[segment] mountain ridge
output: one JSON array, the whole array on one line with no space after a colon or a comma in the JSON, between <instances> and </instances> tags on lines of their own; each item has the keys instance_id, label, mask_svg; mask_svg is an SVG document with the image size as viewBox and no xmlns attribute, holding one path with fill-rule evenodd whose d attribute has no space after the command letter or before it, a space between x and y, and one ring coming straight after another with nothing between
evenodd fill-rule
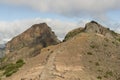
<instances>
[{"instance_id":1,"label":"mountain ridge","mask_svg":"<svg viewBox=\"0 0 120 80\"><path fill-rule=\"evenodd\" d=\"M33 46L31 47L36 49L38 54L33 57L31 57L28 59L27 60L25 56L25 62L26 62L21 69L11 76L6 78L2 77L4 78L1 80L119 80L120 78L120 72L119 68L120 62L120 41L117 39L120 38L119 34L113 32L107 28L102 27L102 25L99 25L99 23L92 21L86 24L85 28L78 28L74 30L69 32L66 36L64 40L66 41L59 43L55 45L51 45L43 48ZM26 47L14 52L20 54L22 54L17 57L21 56L22 58L24 55L25 54L30 54L32 49L27 47L26 49ZM14 60L19 58L16 57L18 56L11 55L14 56ZM34 53L36 52L31 52Z\"/></svg>"},{"instance_id":2,"label":"mountain ridge","mask_svg":"<svg viewBox=\"0 0 120 80\"><path fill-rule=\"evenodd\" d=\"M91 33L95 33L100 34L104 36L109 38L110 40L111 38L114 39L112 38L119 39L120 35L120 34L117 33L112 30L110 30L110 29L103 26L95 21L90 21L92 22L88 22L83 29L83 27L82 27L75 29L67 33L69 34L66 34L65 39L63 41L69 40L68 39L73 37L78 34L84 32Z\"/></svg>"}]
</instances>

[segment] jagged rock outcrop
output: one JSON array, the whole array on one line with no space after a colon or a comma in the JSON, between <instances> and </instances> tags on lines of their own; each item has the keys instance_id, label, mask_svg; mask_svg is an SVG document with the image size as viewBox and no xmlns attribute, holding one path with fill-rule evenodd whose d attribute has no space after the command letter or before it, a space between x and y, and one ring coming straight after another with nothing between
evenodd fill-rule
<instances>
[{"instance_id":1,"label":"jagged rock outcrop","mask_svg":"<svg viewBox=\"0 0 120 80\"><path fill-rule=\"evenodd\" d=\"M52 45L58 44L60 41L59 41L54 33L49 26L45 23L39 23L41 24L36 24L34 25L30 28L24 32L19 35L15 37L10 41L6 44L6 55L11 57L12 59L12 55L15 59L16 57L14 56L16 56L20 57L21 55L21 58L26 56L26 57L30 55L30 56L34 56L38 54L42 48Z\"/></svg>"},{"instance_id":2,"label":"jagged rock outcrop","mask_svg":"<svg viewBox=\"0 0 120 80\"><path fill-rule=\"evenodd\" d=\"M88 23L85 25L85 28L79 28L69 32L66 36L64 40L65 41L73 37L78 34L83 32L92 33L96 33L104 36L110 39L112 38L119 39L120 35L116 33L108 28L105 27L98 23L94 21L92 21Z\"/></svg>"}]
</instances>

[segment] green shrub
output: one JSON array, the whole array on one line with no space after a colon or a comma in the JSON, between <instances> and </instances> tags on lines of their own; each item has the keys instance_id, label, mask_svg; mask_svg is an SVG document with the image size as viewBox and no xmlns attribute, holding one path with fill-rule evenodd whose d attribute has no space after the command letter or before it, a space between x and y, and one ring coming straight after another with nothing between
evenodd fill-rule
<instances>
[{"instance_id":1,"label":"green shrub","mask_svg":"<svg viewBox=\"0 0 120 80\"><path fill-rule=\"evenodd\" d=\"M12 74L17 72L18 70L18 68L14 68L8 71L6 70L3 74L7 77L11 76Z\"/></svg>"},{"instance_id":2,"label":"green shrub","mask_svg":"<svg viewBox=\"0 0 120 80\"><path fill-rule=\"evenodd\" d=\"M65 37L63 41L64 42L72 38L80 33L84 32L84 29L79 28L77 29L76 29L68 33Z\"/></svg>"},{"instance_id":3,"label":"green shrub","mask_svg":"<svg viewBox=\"0 0 120 80\"><path fill-rule=\"evenodd\" d=\"M89 63L92 63L92 61L89 61Z\"/></svg>"},{"instance_id":4,"label":"green shrub","mask_svg":"<svg viewBox=\"0 0 120 80\"><path fill-rule=\"evenodd\" d=\"M101 69L97 70L99 72L103 72L103 70L99 70Z\"/></svg>"},{"instance_id":5,"label":"green shrub","mask_svg":"<svg viewBox=\"0 0 120 80\"><path fill-rule=\"evenodd\" d=\"M4 70L5 69L7 65L4 65L0 67L0 70Z\"/></svg>"},{"instance_id":6,"label":"green shrub","mask_svg":"<svg viewBox=\"0 0 120 80\"><path fill-rule=\"evenodd\" d=\"M108 75L104 75L104 78L108 78Z\"/></svg>"},{"instance_id":7,"label":"green shrub","mask_svg":"<svg viewBox=\"0 0 120 80\"><path fill-rule=\"evenodd\" d=\"M5 66L4 65L4 69L3 67L4 71L3 75L5 75L7 77L11 76L12 74L18 71L20 67L21 67L25 64L23 60L21 59L20 59L14 64L12 63Z\"/></svg>"},{"instance_id":8,"label":"green shrub","mask_svg":"<svg viewBox=\"0 0 120 80\"><path fill-rule=\"evenodd\" d=\"M113 72L112 71L108 71L107 70L106 75L113 76Z\"/></svg>"},{"instance_id":9,"label":"green shrub","mask_svg":"<svg viewBox=\"0 0 120 80\"><path fill-rule=\"evenodd\" d=\"M20 59L15 63L23 63L25 62L21 59Z\"/></svg>"},{"instance_id":10,"label":"green shrub","mask_svg":"<svg viewBox=\"0 0 120 80\"><path fill-rule=\"evenodd\" d=\"M116 39L120 42L120 38Z\"/></svg>"},{"instance_id":11,"label":"green shrub","mask_svg":"<svg viewBox=\"0 0 120 80\"><path fill-rule=\"evenodd\" d=\"M15 65L16 64L10 64L8 65L4 68L5 70L3 74L4 75L7 77L13 75L11 74L15 73L16 68L17 69Z\"/></svg>"},{"instance_id":12,"label":"green shrub","mask_svg":"<svg viewBox=\"0 0 120 80\"><path fill-rule=\"evenodd\" d=\"M105 37L105 41L108 42L110 40L106 38Z\"/></svg>"},{"instance_id":13,"label":"green shrub","mask_svg":"<svg viewBox=\"0 0 120 80\"><path fill-rule=\"evenodd\" d=\"M103 45L106 47L109 45L105 44Z\"/></svg>"},{"instance_id":14,"label":"green shrub","mask_svg":"<svg viewBox=\"0 0 120 80\"><path fill-rule=\"evenodd\" d=\"M99 66L101 65L97 62L95 62L96 67L97 66Z\"/></svg>"},{"instance_id":15,"label":"green shrub","mask_svg":"<svg viewBox=\"0 0 120 80\"><path fill-rule=\"evenodd\" d=\"M25 64L23 60L19 59L16 63L16 68L20 68L21 67Z\"/></svg>"},{"instance_id":16,"label":"green shrub","mask_svg":"<svg viewBox=\"0 0 120 80\"><path fill-rule=\"evenodd\" d=\"M104 76L106 78L108 78L108 76L113 76L113 72L111 71L107 71Z\"/></svg>"},{"instance_id":17,"label":"green shrub","mask_svg":"<svg viewBox=\"0 0 120 80\"><path fill-rule=\"evenodd\" d=\"M3 70L6 65L5 66L4 62L6 59L6 57L2 57L4 58L0 58L0 70Z\"/></svg>"},{"instance_id":18,"label":"green shrub","mask_svg":"<svg viewBox=\"0 0 120 80\"><path fill-rule=\"evenodd\" d=\"M87 52L88 55L94 55L90 52Z\"/></svg>"},{"instance_id":19,"label":"green shrub","mask_svg":"<svg viewBox=\"0 0 120 80\"><path fill-rule=\"evenodd\" d=\"M116 42L112 41L113 44L116 44L114 43Z\"/></svg>"},{"instance_id":20,"label":"green shrub","mask_svg":"<svg viewBox=\"0 0 120 80\"><path fill-rule=\"evenodd\" d=\"M90 45L91 48L95 48L95 45Z\"/></svg>"},{"instance_id":21,"label":"green shrub","mask_svg":"<svg viewBox=\"0 0 120 80\"><path fill-rule=\"evenodd\" d=\"M1 63L6 60L6 57L2 57L4 58L0 58L0 61Z\"/></svg>"},{"instance_id":22,"label":"green shrub","mask_svg":"<svg viewBox=\"0 0 120 80\"><path fill-rule=\"evenodd\" d=\"M100 76L98 76L97 79L102 79L102 77Z\"/></svg>"}]
</instances>

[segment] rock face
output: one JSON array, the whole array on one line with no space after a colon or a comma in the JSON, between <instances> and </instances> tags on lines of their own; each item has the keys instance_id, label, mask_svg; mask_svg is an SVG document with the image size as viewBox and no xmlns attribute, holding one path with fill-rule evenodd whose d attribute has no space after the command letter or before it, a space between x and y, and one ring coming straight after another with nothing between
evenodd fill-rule
<instances>
[{"instance_id":1,"label":"rock face","mask_svg":"<svg viewBox=\"0 0 120 80\"><path fill-rule=\"evenodd\" d=\"M108 28L106 28L100 24L94 21L90 21L92 22L86 24L84 31L90 33L97 33L103 35L108 38L117 38L117 36L120 36L118 34Z\"/></svg>"},{"instance_id":2,"label":"rock face","mask_svg":"<svg viewBox=\"0 0 120 80\"><path fill-rule=\"evenodd\" d=\"M13 53L11 54L15 54L22 55L22 53L25 54L30 55L28 54L35 55L38 53L37 51L45 47L52 45L58 44L60 41L59 41L54 33L54 31L53 33L51 29L46 23L42 23L40 24L36 24L34 25L30 28L21 34L17 36L10 41L6 44L6 54ZM28 51L26 53L26 50L30 50ZM28 49L25 49L26 48Z\"/></svg>"},{"instance_id":3,"label":"rock face","mask_svg":"<svg viewBox=\"0 0 120 80\"><path fill-rule=\"evenodd\" d=\"M3 78L3 80L120 80L120 41L115 37L118 37L119 34L115 33L117 35L112 35L111 30L106 29L108 28L98 27L98 23L93 22L89 22L91 23L86 24L85 28L79 28L72 31L71 33L75 33L71 38L70 38L64 42L57 45L51 46L48 47L41 50L41 54L39 54L36 56L29 59L26 63L18 72L7 78ZM109 33L112 37L112 38L105 35L107 33Z\"/></svg>"}]
</instances>

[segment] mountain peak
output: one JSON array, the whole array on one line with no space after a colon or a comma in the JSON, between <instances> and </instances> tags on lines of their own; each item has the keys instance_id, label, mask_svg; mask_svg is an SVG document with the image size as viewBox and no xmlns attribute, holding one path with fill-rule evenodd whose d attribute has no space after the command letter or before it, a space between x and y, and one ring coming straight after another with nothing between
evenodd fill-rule
<instances>
[{"instance_id":1,"label":"mountain peak","mask_svg":"<svg viewBox=\"0 0 120 80\"><path fill-rule=\"evenodd\" d=\"M47 27L49 26L45 23L41 23L37 24L35 24L31 27L33 28L38 27Z\"/></svg>"},{"instance_id":2,"label":"mountain peak","mask_svg":"<svg viewBox=\"0 0 120 80\"><path fill-rule=\"evenodd\" d=\"M93 23L98 24L96 21L93 20L89 23Z\"/></svg>"},{"instance_id":3,"label":"mountain peak","mask_svg":"<svg viewBox=\"0 0 120 80\"><path fill-rule=\"evenodd\" d=\"M85 32L95 33L99 33L102 34L107 31L109 30L103 26L95 21L92 21L90 22L85 25Z\"/></svg>"},{"instance_id":4,"label":"mountain peak","mask_svg":"<svg viewBox=\"0 0 120 80\"><path fill-rule=\"evenodd\" d=\"M7 43L6 48L8 50L11 52L13 52L17 50L19 50L25 47L32 47L39 46L39 49L41 49L50 45L54 45L59 43L61 41L59 41L54 33L49 26L45 23L41 23L39 24L35 24L30 27L32 28L30 28L21 34L15 37L10 41Z\"/></svg>"},{"instance_id":5,"label":"mountain peak","mask_svg":"<svg viewBox=\"0 0 120 80\"><path fill-rule=\"evenodd\" d=\"M85 26L86 27L82 28L75 29L69 32L65 37L64 41L67 41L65 40L69 39L82 32L88 33L99 34L105 36L106 38L113 39L113 38L118 39L118 38L120 35L116 33L108 28L107 28L95 21L90 21L92 22L88 22Z\"/></svg>"}]
</instances>

